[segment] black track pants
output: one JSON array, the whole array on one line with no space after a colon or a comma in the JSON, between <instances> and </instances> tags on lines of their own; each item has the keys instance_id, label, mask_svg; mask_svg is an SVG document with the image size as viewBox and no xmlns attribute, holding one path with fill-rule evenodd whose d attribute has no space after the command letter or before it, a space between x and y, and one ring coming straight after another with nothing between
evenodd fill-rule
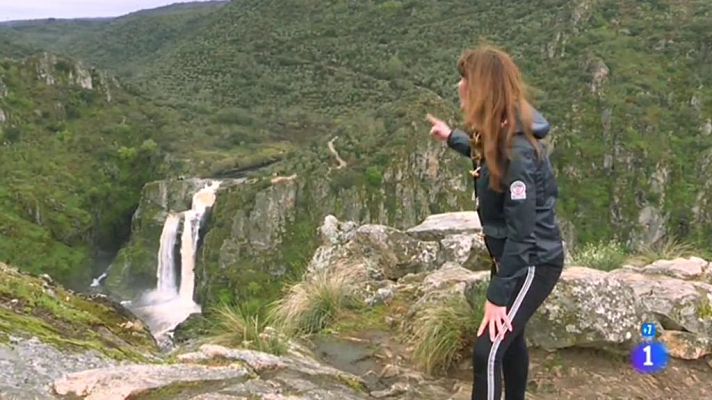
<instances>
[{"instance_id":1,"label":"black track pants","mask_svg":"<svg viewBox=\"0 0 712 400\"><path fill-rule=\"evenodd\" d=\"M520 279L516 286L507 309L513 328L513 332L507 332L504 337L491 342L488 328L478 337L474 347L473 356L474 378L472 400L500 400L502 392L502 375L504 375L505 400L524 400L526 389L529 364L529 359L524 332L526 323L552 291L562 273L562 267L555 265L529 266L526 274Z\"/></svg>"}]
</instances>

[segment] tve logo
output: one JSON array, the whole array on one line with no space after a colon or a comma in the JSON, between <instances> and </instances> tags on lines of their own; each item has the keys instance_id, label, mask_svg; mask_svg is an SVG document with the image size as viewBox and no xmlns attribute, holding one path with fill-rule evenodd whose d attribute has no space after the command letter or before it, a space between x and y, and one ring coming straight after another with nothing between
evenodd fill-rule
<instances>
[{"instance_id":1,"label":"tve logo","mask_svg":"<svg viewBox=\"0 0 712 400\"><path fill-rule=\"evenodd\" d=\"M667 349L664 344L655 341L656 335L656 325L653 323L644 323L641 328L641 334L643 339L643 343L636 347L631 354L631 361L634 368L639 372L645 374L653 374L663 371L668 365L670 357Z\"/></svg>"}]
</instances>

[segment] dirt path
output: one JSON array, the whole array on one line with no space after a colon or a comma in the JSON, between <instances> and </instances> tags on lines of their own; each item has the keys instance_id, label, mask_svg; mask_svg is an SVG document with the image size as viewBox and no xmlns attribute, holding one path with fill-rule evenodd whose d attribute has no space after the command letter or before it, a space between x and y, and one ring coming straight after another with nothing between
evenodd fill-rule
<instances>
[{"instance_id":1,"label":"dirt path","mask_svg":"<svg viewBox=\"0 0 712 400\"><path fill-rule=\"evenodd\" d=\"M330 153L334 156L338 163L337 170L341 169L347 166L347 164L340 156L334 145L334 143L338 138L338 136L333 138L328 142L328 146Z\"/></svg>"},{"instance_id":2,"label":"dirt path","mask_svg":"<svg viewBox=\"0 0 712 400\"><path fill-rule=\"evenodd\" d=\"M692 362L672 360L667 370L657 375L640 375L632 368L627 358L589 349L572 349L550 353L535 349L530 354L531 360L527 400L557 400L561 399L594 400L699 400L712 399L712 367L702 361ZM390 398L403 400L418 399L468 400L470 396L472 371L468 360L464 359L456 370L443 377L424 377L410 368L405 347L384 332L372 332L346 338L324 337L314 339L314 347L318 356L335 367L364 377L370 390L384 390L397 385L410 385L411 391Z\"/></svg>"}]
</instances>

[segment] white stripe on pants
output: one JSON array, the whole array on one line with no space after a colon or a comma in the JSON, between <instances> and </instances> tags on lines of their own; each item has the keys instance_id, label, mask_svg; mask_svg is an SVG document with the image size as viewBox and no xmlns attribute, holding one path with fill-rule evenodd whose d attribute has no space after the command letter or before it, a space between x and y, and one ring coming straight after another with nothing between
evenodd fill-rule
<instances>
[{"instance_id":1,"label":"white stripe on pants","mask_svg":"<svg viewBox=\"0 0 712 400\"><path fill-rule=\"evenodd\" d=\"M490 350L487 367L487 400L494 400L494 386L495 382L494 373L495 359L499 346L503 339L504 335L502 334L496 338ZM530 288L535 275L535 267L531 265L528 269L525 281L508 314L509 321L512 321L520 307L526 295Z\"/></svg>"}]
</instances>

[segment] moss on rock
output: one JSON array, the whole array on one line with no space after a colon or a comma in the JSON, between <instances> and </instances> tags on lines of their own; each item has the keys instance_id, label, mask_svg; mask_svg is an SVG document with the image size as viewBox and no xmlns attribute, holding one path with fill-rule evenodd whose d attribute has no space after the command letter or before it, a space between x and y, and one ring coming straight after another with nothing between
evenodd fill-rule
<instances>
[{"instance_id":1,"label":"moss on rock","mask_svg":"<svg viewBox=\"0 0 712 400\"><path fill-rule=\"evenodd\" d=\"M158 351L155 341L143 324L129 312L106 298L98 296L90 297L74 293L55 284L46 276L37 277L24 274L0 262L0 341L6 341L11 336L30 337L34 336L44 342L69 351L95 350L111 358L120 360L125 359L144 361Z\"/></svg>"}]
</instances>

